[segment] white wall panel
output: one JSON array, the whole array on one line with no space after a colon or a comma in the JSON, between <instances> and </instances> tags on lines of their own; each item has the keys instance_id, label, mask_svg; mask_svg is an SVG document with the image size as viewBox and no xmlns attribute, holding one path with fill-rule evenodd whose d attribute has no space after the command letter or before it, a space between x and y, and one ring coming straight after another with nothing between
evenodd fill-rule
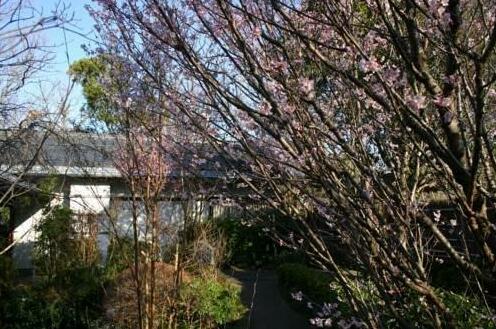
<instances>
[{"instance_id":1,"label":"white wall panel","mask_svg":"<svg viewBox=\"0 0 496 329\"><path fill-rule=\"evenodd\" d=\"M110 185L95 185L85 184L83 185L71 185L69 199L70 197L70 206L71 210L77 213L96 213L94 214L104 213L106 208L108 208L110 203Z\"/></svg>"}]
</instances>

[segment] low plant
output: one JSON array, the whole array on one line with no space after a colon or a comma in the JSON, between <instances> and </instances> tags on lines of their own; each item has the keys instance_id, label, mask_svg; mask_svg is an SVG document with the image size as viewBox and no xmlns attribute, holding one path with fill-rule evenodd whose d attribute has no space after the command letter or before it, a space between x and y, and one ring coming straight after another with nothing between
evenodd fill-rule
<instances>
[{"instance_id":1,"label":"low plant","mask_svg":"<svg viewBox=\"0 0 496 329\"><path fill-rule=\"evenodd\" d=\"M99 276L84 269L76 268L70 273L65 278L56 284L43 281L32 284L22 284L12 285L9 290L3 289L0 304L0 327L6 329L26 329L30 328L49 329L58 329L67 328L84 329L95 328L95 324L101 316L101 312L99 300L102 290L99 282Z\"/></svg>"},{"instance_id":2,"label":"low plant","mask_svg":"<svg viewBox=\"0 0 496 329\"><path fill-rule=\"evenodd\" d=\"M38 328L42 329L77 328L83 329L96 328L101 318L102 311L101 304L105 281L104 270L98 263L98 254L95 241L78 235L74 228L73 215L69 209L61 207L46 210L46 215L36 228L39 233L38 238L34 245L34 262L37 276L34 281L30 281L20 284L15 276L2 278L0 305L1 310L0 327L8 329Z\"/></svg>"},{"instance_id":3,"label":"low plant","mask_svg":"<svg viewBox=\"0 0 496 329\"><path fill-rule=\"evenodd\" d=\"M452 318L443 320L445 324L450 322L457 328L477 328L492 329L496 328L496 318L492 310L486 305L476 296L472 296L459 292L453 292L441 289L437 289L437 294L440 298L448 310ZM425 298L410 294L403 302L408 306L408 312L403 312L402 317L404 322L411 324L412 328L436 328L432 321L420 312L422 305L428 302ZM396 328L400 325L397 320L384 313L383 320L384 328Z\"/></svg>"},{"instance_id":4,"label":"low plant","mask_svg":"<svg viewBox=\"0 0 496 329\"><path fill-rule=\"evenodd\" d=\"M337 328L360 328L364 325L352 311L347 302L345 291L332 274L323 272L302 264L290 263L281 265L278 269L278 275L281 286L289 300L291 304L308 316L311 322L317 326ZM370 280L363 273L355 273L353 283L349 288L353 294L365 302L381 322L384 328L401 328L407 326L411 328L436 328L431 319L423 315L422 310L427 302L425 298L420 297L416 294L406 292L389 298L397 298L396 302L402 304L400 320L391 314ZM476 296L471 296L458 291L454 292L439 288L435 291L450 312L452 319L445 319L446 324L449 320L458 328L496 328L496 318L492 310Z\"/></svg>"},{"instance_id":5,"label":"low plant","mask_svg":"<svg viewBox=\"0 0 496 329\"><path fill-rule=\"evenodd\" d=\"M329 273L326 273L299 263L286 263L280 265L277 270L279 282L284 289L294 291L302 291L315 302L325 302L336 298L337 296L330 288L332 278Z\"/></svg>"},{"instance_id":6,"label":"low plant","mask_svg":"<svg viewBox=\"0 0 496 329\"><path fill-rule=\"evenodd\" d=\"M241 318L246 310L241 301L240 294L240 287L234 284L220 278L212 277L203 278L194 278L191 282L184 285L181 291L181 300L184 307L183 321L183 325L188 328L193 328L197 327L204 328L214 328L232 322Z\"/></svg>"},{"instance_id":7,"label":"low plant","mask_svg":"<svg viewBox=\"0 0 496 329\"><path fill-rule=\"evenodd\" d=\"M468 288L469 284L467 280L456 266L456 265L448 261L444 261L441 263L436 262L432 264L430 271L430 276L432 284L434 287L456 292L462 292Z\"/></svg>"}]
</instances>

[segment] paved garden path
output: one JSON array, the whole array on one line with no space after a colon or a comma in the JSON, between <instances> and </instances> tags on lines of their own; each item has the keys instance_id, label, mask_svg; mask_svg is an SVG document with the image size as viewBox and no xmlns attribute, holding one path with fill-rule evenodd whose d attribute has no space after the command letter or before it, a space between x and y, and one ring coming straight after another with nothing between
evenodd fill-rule
<instances>
[{"instance_id":1,"label":"paved garden path","mask_svg":"<svg viewBox=\"0 0 496 329\"><path fill-rule=\"evenodd\" d=\"M244 303L249 309L245 317L228 328L234 329L310 329L309 320L292 310L282 297L279 290L276 272L268 270L250 271L252 270L232 270L231 276L239 281L242 286L242 298Z\"/></svg>"}]
</instances>

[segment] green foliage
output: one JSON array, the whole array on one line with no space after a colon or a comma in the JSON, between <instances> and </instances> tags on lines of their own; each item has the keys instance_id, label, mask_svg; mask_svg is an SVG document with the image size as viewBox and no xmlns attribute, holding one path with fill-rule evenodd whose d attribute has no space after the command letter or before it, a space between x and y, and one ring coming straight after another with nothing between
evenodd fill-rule
<instances>
[{"instance_id":1,"label":"green foliage","mask_svg":"<svg viewBox=\"0 0 496 329\"><path fill-rule=\"evenodd\" d=\"M278 266L283 265L287 263L293 263L304 264L308 258L304 251L305 250L299 249L296 250L292 249L284 249L280 251L278 251L277 255L274 260L274 264Z\"/></svg>"},{"instance_id":2,"label":"green foliage","mask_svg":"<svg viewBox=\"0 0 496 329\"><path fill-rule=\"evenodd\" d=\"M123 237L118 239L115 238L111 239L107 251L107 257L105 265L105 274L108 280L112 280L117 277L120 272L129 267L133 260L134 248L134 242L129 238L125 238Z\"/></svg>"},{"instance_id":3,"label":"green foliage","mask_svg":"<svg viewBox=\"0 0 496 329\"><path fill-rule=\"evenodd\" d=\"M69 68L69 73L73 79L81 85L83 89L83 95L85 96L87 103L87 109L91 117L93 117L108 124L113 124L117 122L117 117L111 112L111 104L107 93L100 81L107 74L107 70L104 59L103 57L94 57L90 58L84 58L74 62Z\"/></svg>"},{"instance_id":4,"label":"green foliage","mask_svg":"<svg viewBox=\"0 0 496 329\"><path fill-rule=\"evenodd\" d=\"M288 296L290 292L300 291L310 300L319 304L326 302L331 303L337 303L339 311L345 316L353 315L350 307L346 305L347 301L345 291L332 275L300 264L289 263L281 265L278 269L278 275L280 283ZM390 315L376 292L372 283L364 276L356 273L354 285L350 289L372 308L382 311L381 320L384 328L394 328L403 327L406 323L414 328L434 328L431 319L425 317L423 310L423 305L427 302L425 298L413 293L405 294L401 301L407 311L401 317L403 322L399 323L398 318ZM437 294L449 310L458 328L496 328L496 324L492 319L492 312L475 296L469 297L460 292L456 293L438 288ZM302 305L292 303L305 313L310 312ZM446 273L451 273L448 269Z\"/></svg>"},{"instance_id":5,"label":"green foliage","mask_svg":"<svg viewBox=\"0 0 496 329\"><path fill-rule=\"evenodd\" d=\"M37 328L41 329L76 328L97 328L93 325L98 322L101 314L100 305L102 290L101 274L97 268L74 268L69 270L56 281L52 282L41 280L31 285L23 284L13 285L11 280L8 287L3 286L1 290L0 309L0 327L7 329L20 329Z\"/></svg>"},{"instance_id":6,"label":"green foliage","mask_svg":"<svg viewBox=\"0 0 496 329\"><path fill-rule=\"evenodd\" d=\"M327 273L314 269L302 264L296 263L286 263L280 265L277 270L279 282L285 289L293 291L302 291L309 298L313 301L318 303L327 302L336 299L337 295L329 288L333 278Z\"/></svg>"},{"instance_id":7,"label":"green foliage","mask_svg":"<svg viewBox=\"0 0 496 329\"><path fill-rule=\"evenodd\" d=\"M59 274L64 273L69 269L73 267L77 261L77 248L71 210L64 207L59 206L47 211L46 215L37 226L36 229L39 233L39 237L34 246L34 262L40 274L46 275L49 280L53 280Z\"/></svg>"},{"instance_id":8,"label":"green foliage","mask_svg":"<svg viewBox=\"0 0 496 329\"><path fill-rule=\"evenodd\" d=\"M263 231L263 226L255 222L249 220L245 221L239 218L224 218L217 223L220 230L227 238L227 259L229 263L238 265L249 266L258 266L265 265L272 262L276 253L276 247L273 240Z\"/></svg>"},{"instance_id":9,"label":"green foliage","mask_svg":"<svg viewBox=\"0 0 496 329\"><path fill-rule=\"evenodd\" d=\"M9 241L9 224L11 220L10 212L9 208L5 207L0 207L0 249L4 248L8 245Z\"/></svg>"},{"instance_id":10,"label":"green foliage","mask_svg":"<svg viewBox=\"0 0 496 329\"><path fill-rule=\"evenodd\" d=\"M0 309L1 310L0 327L10 329L38 328L42 329L69 328L97 328L101 321L101 302L105 280L104 269L100 268L95 262L86 262L81 259L78 249L84 241L78 240L73 228L72 214L69 209L62 207L58 207L46 211L46 215L36 228L39 232L39 237L34 246L34 261L39 275L35 281L24 284L17 284L14 276L2 277Z\"/></svg>"},{"instance_id":11,"label":"green foliage","mask_svg":"<svg viewBox=\"0 0 496 329\"><path fill-rule=\"evenodd\" d=\"M478 298L472 297L467 297L462 294L444 291L440 291L440 296L456 321L457 325L461 328L484 328L488 329L492 328L496 328L496 324L492 318L494 315L481 302Z\"/></svg>"},{"instance_id":12,"label":"green foliage","mask_svg":"<svg viewBox=\"0 0 496 329\"><path fill-rule=\"evenodd\" d=\"M10 212L9 208L5 207L0 207L0 225L4 224L9 222L10 218Z\"/></svg>"},{"instance_id":13,"label":"green foliage","mask_svg":"<svg viewBox=\"0 0 496 329\"><path fill-rule=\"evenodd\" d=\"M20 285L3 292L1 307L2 315L0 321L2 328L8 329L41 328L59 328L61 323L61 318L64 310L60 309L59 297L51 291L43 291L43 295L26 285Z\"/></svg>"},{"instance_id":14,"label":"green foliage","mask_svg":"<svg viewBox=\"0 0 496 329\"><path fill-rule=\"evenodd\" d=\"M496 328L496 324L493 319L494 315L476 296L469 297L461 293L455 293L439 289L435 292L440 298L452 316L452 321L456 328L484 328L489 329ZM411 293L406 295L402 302L406 306L408 311L401 314L403 323L408 323L413 328L435 328L435 326L430 318L428 318L422 310L423 306L427 302L425 297L417 296L419 295ZM382 322L385 328L397 328L402 326L398 319L385 313L382 317ZM443 319L442 323L449 323L449 319Z\"/></svg>"},{"instance_id":15,"label":"green foliage","mask_svg":"<svg viewBox=\"0 0 496 329\"><path fill-rule=\"evenodd\" d=\"M240 319L245 312L245 308L241 302L240 295L240 288L231 283L224 281L220 281L213 278L196 278L185 285L181 291L181 300L190 306L197 318L205 320L213 328Z\"/></svg>"},{"instance_id":16,"label":"green foliage","mask_svg":"<svg viewBox=\"0 0 496 329\"><path fill-rule=\"evenodd\" d=\"M70 209L58 207L46 212L46 216L40 223L37 228L40 233L39 238L34 247L38 276L35 281L24 284L17 284L13 275L9 275L7 258L5 265L1 263L2 269L0 287L0 328L13 329L39 328L45 329L80 328L111 328L114 326L103 318L104 309L102 303L104 291L122 270L127 268L133 252L133 244L131 240L122 239L112 241L109 247L107 261L104 267L100 266L95 262L86 263L80 259L80 238L73 229L73 217ZM173 299L173 311L177 318L178 328L217 328L221 325L237 320L244 314L245 309L241 302L240 287L211 274L207 276L186 281L179 295L161 296L162 301ZM164 317L164 321L169 321L170 317Z\"/></svg>"},{"instance_id":17,"label":"green foliage","mask_svg":"<svg viewBox=\"0 0 496 329\"><path fill-rule=\"evenodd\" d=\"M2 278L2 302L0 302L2 328L10 329L39 328L43 329L68 328L92 328L101 316L101 308L100 304L104 281L103 270L94 263L85 263L79 256L79 251L82 241L78 240L73 227L72 215L71 210L60 206L46 211L46 215L36 228L40 234L34 246L34 260L37 270L37 274L41 274L33 284L16 284L13 276ZM54 180L47 180L43 186L47 193L53 189Z\"/></svg>"},{"instance_id":18,"label":"green foliage","mask_svg":"<svg viewBox=\"0 0 496 329\"><path fill-rule=\"evenodd\" d=\"M48 177L41 179L37 184L38 189L40 190L37 196L39 204L44 205L48 203L52 198L53 193L57 191L57 190L61 185L60 178L52 176L48 176Z\"/></svg>"},{"instance_id":19,"label":"green foliage","mask_svg":"<svg viewBox=\"0 0 496 329\"><path fill-rule=\"evenodd\" d=\"M436 263L432 265L430 273L431 281L434 287L440 288L456 292L460 292L466 289L468 284L462 273L460 271L454 264L445 262L446 263L440 264Z\"/></svg>"},{"instance_id":20,"label":"green foliage","mask_svg":"<svg viewBox=\"0 0 496 329\"><path fill-rule=\"evenodd\" d=\"M2 289L2 284L4 284L12 279L13 279L15 270L14 271L14 266L11 258L8 256L4 254L5 255L0 255L0 289Z\"/></svg>"}]
</instances>

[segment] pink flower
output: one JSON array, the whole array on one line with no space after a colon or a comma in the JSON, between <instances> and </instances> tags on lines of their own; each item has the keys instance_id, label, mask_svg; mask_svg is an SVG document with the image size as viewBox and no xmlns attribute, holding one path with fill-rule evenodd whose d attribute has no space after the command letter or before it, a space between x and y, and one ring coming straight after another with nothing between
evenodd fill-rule
<instances>
[{"instance_id":1,"label":"pink flower","mask_svg":"<svg viewBox=\"0 0 496 329\"><path fill-rule=\"evenodd\" d=\"M298 84L299 82L299 89L301 93L310 98L313 98L315 94L315 89L314 91L315 85L314 80L304 77L305 78L300 78Z\"/></svg>"},{"instance_id":2,"label":"pink flower","mask_svg":"<svg viewBox=\"0 0 496 329\"><path fill-rule=\"evenodd\" d=\"M438 18L442 17L443 13L444 14L449 2L448 0L430 0L429 3L429 10L432 16Z\"/></svg>"},{"instance_id":3,"label":"pink flower","mask_svg":"<svg viewBox=\"0 0 496 329\"><path fill-rule=\"evenodd\" d=\"M387 83L394 85L395 85L400 78L401 76L401 74L399 70L394 68L389 68L385 70L383 76Z\"/></svg>"},{"instance_id":4,"label":"pink flower","mask_svg":"<svg viewBox=\"0 0 496 329\"><path fill-rule=\"evenodd\" d=\"M434 102L435 105L439 107L443 107L446 108L451 106L451 100L449 97L445 97L440 95L436 97L435 97L433 102Z\"/></svg>"},{"instance_id":5,"label":"pink flower","mask_svg":"<svg viewBox=\"0 0 496 329\"><path fill-rule=\"evenodd\" d=\"M406 99L406 104L411 108L416 111L418 111L421 109L425 108L426 102L426 97L421 95L417 95L413 96L409 95Z\"/></svg>"},{"instance_id":6,"label":"pink flower","mask_svg":"<svg viewBox=\"0 0 496 329\"><path fill-rule=\"evenodd\" d=\"M439 221L441 217L441 212L438 210L437 210L433 212L434 218L435 221L438 222L439 222Z\"/></svg>"},{"instance_id":7,"label":"pink flower","mask_svg":"<svg viewBox=\"0 0 496 329\"><path fill-rule=\"evenodd\" d=\"M260 37L262 32L260 27L258 26L256 26L252 31L252 33L253 37L257 38Z\"/></svg>"},{"instance_id":8,"label":"pink flower","mask_svg":"<svg viewBox=\"0 0 496 329\"><path fill-rule=\"evenodd\" d=\"M299 291L295 293L291 293L291 297L295 300L298 301L302 301L303 297L303 293L300 291Z\"/></svg>"},{"instance_id":9,"label":"pink flower","mask_svg":"<svg viewBox=\"0 0 496 329\"><path fill-rule=\"evenodd\" d=\"M375 72L379 70L381 66L379 62L378 62L373 58L369 60L365 59L360 60L359 65L360 70L366 73L373 72Z\"/></svg>"},{"instance_id":10,"label":"pink flower","mask_svg":"<svg viewBox=\"0 0 496 329\"><path fill-rule=\"evenodd\" d=\"M287 105L282 107L282 109L285 113L289 114L293 114L296 109L293 105L287 104Z\"/></svg>"},{"instance_id":11,"label":"pink flower","mask_svg":"<svg viewBox=\"0 0 496 329\"><path fill-rule=\"evenodd\" d=\"M259 106L259 111L264 115L268 115L270 113L271 109L270 104L266 101L264 100Z\"/></svg>"}]
</instances>

